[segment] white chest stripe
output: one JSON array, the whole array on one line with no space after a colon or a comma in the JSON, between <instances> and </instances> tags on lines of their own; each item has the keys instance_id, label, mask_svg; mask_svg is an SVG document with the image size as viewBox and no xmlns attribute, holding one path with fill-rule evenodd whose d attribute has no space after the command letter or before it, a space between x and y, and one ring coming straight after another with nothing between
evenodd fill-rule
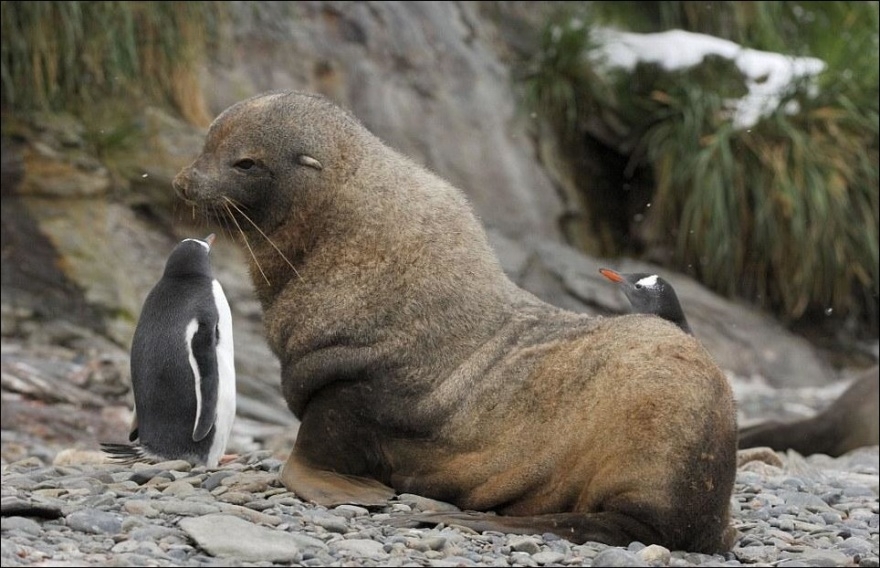
<instances>
[{"instance_id":1,"label":"white chest stripe","mask_svg":"<svg viewBox=\"0 0 880 568\"><path fill-rule=\"evenodd\" d=\"M199 369L193 353L192 344L193 338L199 327L198 321L194 318L189 323L186 328L186 334L185 339L189 362L193 372L196 402L196 410L195 419L193 427L193 437L195 433L201 414L202 408L201 383L201 377Z\"/></svg>"},{"instance_id":2,"label":"white chest stripe","mask_svg":"<svg viewBox=\"0 0 880 568\"><path fill-rule=\"evenodd\" d=\"M231 432L236 412L236 396L234 350L232 318L229 305L219 281L213 280L213 294L218 313L219 338L217 348L217 358L219 379L217 407L214 437L210 452L209 463L216 463L225 451Z\"/></svg>"}]
</instances>

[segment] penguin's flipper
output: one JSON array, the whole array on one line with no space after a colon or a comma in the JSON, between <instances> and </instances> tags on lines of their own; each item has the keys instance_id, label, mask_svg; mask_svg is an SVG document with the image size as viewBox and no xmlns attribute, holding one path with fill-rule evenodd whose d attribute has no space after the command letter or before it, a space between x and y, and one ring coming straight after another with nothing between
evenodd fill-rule
<instances>
[{"instance_id":1,"label":"penguin's flipper","mask_svg":"<svg viewBox=\"0 0 880 568\"><path fill-rule=\"evenodd\" d=\"M128 438L130 442L135 442L139 438L138 425L136 410L134 410L132 416L130 431Z\"/></svg>"},{"instance_id":2,"label":"penguin's flipper","mask_svg":"<svg viewBox=\"0 0 880 568\"><path fill-rule=\"evenodd\" d=\"M218 332L216 319L199 320L193 319L187 327L187 345L189 352L193 376L196 399L196 413L192 437L193 441L200 441L208 435L213 427L216 418L219 384L219 378L217 354Z\"/></svg>"}]
</instances>

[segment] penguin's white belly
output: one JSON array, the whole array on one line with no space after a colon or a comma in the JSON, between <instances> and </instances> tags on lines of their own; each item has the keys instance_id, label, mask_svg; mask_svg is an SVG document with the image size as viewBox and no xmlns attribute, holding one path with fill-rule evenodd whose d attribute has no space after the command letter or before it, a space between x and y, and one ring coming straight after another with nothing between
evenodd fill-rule
<instances>
[{"instance_id":1,"label":"penguin's white belly","mask_svg":"<svg viewBox=\"0 0 880 568\"><path fill-rule=\"evenodd\" d=\"M217 363L219 376L217 410L214 428L214 434L207 462L208 467L215 467L224 453L229 440L236 412L236 381L234 361L234 344L231 311L220 282L214 279L212 286L213 295L218 314L219 337L217 347Z\"/></svg>"}]
</instances>

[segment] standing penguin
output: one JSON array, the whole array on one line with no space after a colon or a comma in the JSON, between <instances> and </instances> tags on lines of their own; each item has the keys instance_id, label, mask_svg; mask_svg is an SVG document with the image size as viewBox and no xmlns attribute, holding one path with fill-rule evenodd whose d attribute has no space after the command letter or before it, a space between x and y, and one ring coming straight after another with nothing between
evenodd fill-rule
<instances>
[{"instance_id":1,"label":"standing penguin","mask_svg":"<svg viewBox=\"0 0 880 568\"><path fill-rule=\"evenodd\" d=\"M209 254L215 235L211 234L203 240L188 238L179 243L168 258L162 277L146 298L132 341L130 365L135 404L135 412L129 439L134 444L102 444L105 452L122 461L182 459L216 468L229 439L236 408L236 399L233 336L230 308L220 283L213 277Z\"/></svg>"},{"instance_id":2,"label":"standing penguin","mask_svg":"<svg viewBox=\"0 0 880 568\"><path fill-rule=\"evenodd\" d=\"M667 281L655 274L639 273L625 274L603 268L598 271L607 279L620 285L631 304L635 312L656 315L677 325L687 333L693 335L673 287Z\"/></svg>"}]
</instances>

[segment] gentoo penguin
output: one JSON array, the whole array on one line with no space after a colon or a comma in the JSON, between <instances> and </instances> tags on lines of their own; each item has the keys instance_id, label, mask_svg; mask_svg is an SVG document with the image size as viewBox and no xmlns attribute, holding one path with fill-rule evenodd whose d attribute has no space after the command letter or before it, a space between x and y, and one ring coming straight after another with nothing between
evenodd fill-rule
<instances>
[{"instance_id":1,"label":"gentoo penguin","mask_svg":"<svg viewBox=\"0 0 880 568\"><path fill-rule=\"evenodd\" d=\"M678 325L686 333L693 335L672 285L656 274L641 273L623 274L606 268L602 268L598 271L607 279L620 285L635 312L656 315Z\"/></svg>"},{"instance_id":2,"label":"gentoo penguin","mask_svg":"<svg viewBox=\"0 0 880 568\"><path fill-rule=\"evenodd\" d=\"M203 240L190 238L182 240L168 257L162 277L146 297L132 342L130 364L135 404L135 412L129 439L134 445L102 444L104 451L121 461L182 459L215 468L227 445L236 410L236 395L232 323L230 308L220 283L213 277L209 254L215 236L211 234Z\"/></svg>"}]
</instances>

